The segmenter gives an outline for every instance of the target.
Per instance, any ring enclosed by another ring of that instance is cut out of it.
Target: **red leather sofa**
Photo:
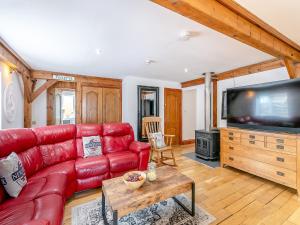
[[[16,152],[21,160],[25,171],[28,183],[23,189],[17,198],[9,198],[6,193],[2,185],[0,185],[0,225],[57,225],[62,223],[65,200],[77,192],[101,186],[103,180],[121,175],[130,170],[147,170],[150,148],[149,144],[134,141],[134,136],[132,128],[128,123],[110,123],[112,124],[92,125],[66,125],[50,126],[32,129],[12,129],[0,131],[0,158],[5,157],[12,152]],[[86,158],[83,157],[82,137],[98,135],[102,137],[102,151],[103,155]]]

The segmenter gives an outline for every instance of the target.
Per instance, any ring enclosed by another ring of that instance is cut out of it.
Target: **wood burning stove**
[[[217,160],[219,159],[220,149],[220,133],[218,129],[214,128],[211,127],[211,114],[212,116],[211,110],[212,106],[211,105],[211,87],[212,75],[215,73],[204,73],[205,79],[205,113],[204,111],[205,119],[205,129],[203,130],[196,130],[195,133],[195,152],[197,157],[208,160]]]
[[[219,130],[215,129],[213,129],[209,131],[201,130],[196,130],[195,133],[195,152],[197,157],[208,160],[217,160],[219,159],[220,151],[220,135]]]

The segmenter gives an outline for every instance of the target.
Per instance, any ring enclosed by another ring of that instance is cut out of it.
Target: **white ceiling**
[[[0,0],[0,35],[32,68],[36,69],[122,78],[126,76],[138,76],[165,80],[184,81],[197,78],[199,74],[209,71],[222,72],[231,69],[263,61],[273,57],[230,38],[146,0],[53,0],[49,1],[33,0]],[[196,36],[187,41],[179,40],[179,34],[186,30],[196,32]],[[155,63],[148,65],[144,62],[148,59],[153,59]],[[100,49],[100,55],[96,55],[96,49]],[[188,68],[188,73],[184,72],[184,68]]]
[[[245,8],[276,29],[281,33],[296,43],[300,45],[300,28],[299,24],[300,20],[300,0],[234,0],[238,3]]]

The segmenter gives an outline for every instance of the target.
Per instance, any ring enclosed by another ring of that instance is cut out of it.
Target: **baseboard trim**
[[[189,140],[184,140],[182,141],[182,145],[186,145],[195,143],[195,139],[187,139]]]

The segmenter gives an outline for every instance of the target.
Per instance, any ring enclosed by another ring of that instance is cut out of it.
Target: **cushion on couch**
[[[49,221],[49,225],[61,225],[62,220],[63,216],[64,206],[64,200],[61,195],[53,194],[43,196],[27,202],[19,204],[17,204],[12,207],[8,207],[0,211],[0,225],[20,225],[28,223],[33,220],[34,221]]]
[[[84,155],[82,140],[82,137],[97,136],[103,137],[102,136],[102,126],[97,124],[79,124],[75,126],[77,131],[76,134],[76,143],[77,153],[77,157],[83,157]]]
[[[77,157],[76,146],[75,141],[76,129],[75,125],[56,125],[54,126],[50,126],[37,128],[33,129],[33,130],[37,137],[37,143],[40,149],[45,167],[52,165],[69,160],[76,159]]]
[[[26,185],[27,181],[25,170],[23,167],[22,163],[18,156],[15,152],[12,152],[11,154],[4,158],[0,159],[0,180],[6,191],[11,197],[18,197],[19,194],[24,186]]]
[[[71,196],[76,190],[76,179],[75,162],[74,160],[71,160],[64,162],[45,168],[34,175],[30,178],[35,179],[45,177],[49,175],[49,174],[58,173],[62,173],[67,175],[67,183],[66,194],[67,198]],[[60,181],[58,180],[58,182],[62,182]]]
[[[138,169],[138,158],[137,154],[134,153],[129,151],[125,151],[121,152],[118,152],[112,153],[105,155],[108,157],[110,168],[111,175],[115,173],[132,170]]]
[[[127,123],[109,123],[107,124],[103,124],[103,153],[105,154],[115,152],[127,151],[131,142],[134,141],[134,135],[132,127]]]
[[[16,205],[22,204],[32,200],[36,198],[51,194],[56,194],[61,195],[65,199],[65,195],[67,183],[67,177],[66,175],[61,173],[56,173],[58,174],[51,174],[45,177],[34,179],[29,179],[28,182],[18,197],[19,198],[11,198],[6,201],[2,204],[0,206],[0,211],[5,209],[6,208],[13,207]]]
[[[82,179],[104,174],[109,172],[109,165],[107,157],[100,155],[102,156],[97,156],[86,158],[78,158],[75,163],[75,167],[77,176],[77,178]]]

